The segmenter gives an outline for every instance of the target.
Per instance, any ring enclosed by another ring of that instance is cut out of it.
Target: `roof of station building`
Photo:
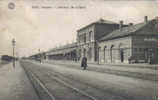
[[[109,20],[105,20],[101,18],[100,19],[85,26],[77,30],[78,31],[80,31],[92,25],[97,24],[119,24],[117,23]]]
[[[156,21],[157,21],[156,23],[157,23],[158,25],[158,22],[158,20],[155,20],[153,20],[155,19],[151,20],[146,23],[144,22],[133,25],[131,25],[127,27],[123,27],[119,29],[115,30],[107,35],[101,38],[100,41],[109,40],[116,38],[130,35],[137,34],[144,34],[148,35],[151,33],[147,32],[141,33],[142,32],[138,33],[140,32],[136,32],[142,29],[147,26],[149,27],[150,24],[150,27],[152,23],[152,25],[155,24],[155,21]]]

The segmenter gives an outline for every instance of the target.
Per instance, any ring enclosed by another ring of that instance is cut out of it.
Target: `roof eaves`
[[[100,39],[103,41],[103,40],[112,39],[116,37],[124,36],[133,34],[134,33],[138,31],[144,27],[146,25],[144,23],[141,23],[137,24],[135,26],[131,26],[122,28],[122,33],[120,29],[115,30],[108,35]],[[139,27],[139,25],[140,25],[140,26]]]
[[[105,41],[113,40],[114,39],[121,38],[129,36],[132,36],[132,34],[127,34],[125,35],[114,37],[109,38],[100,40],[100,42]]]
[[[77,30],[77,32],[79,32],[83,30],[88,27],[92,26],[93,25],[97,23],[92,23],[90,24],[89,24]]]

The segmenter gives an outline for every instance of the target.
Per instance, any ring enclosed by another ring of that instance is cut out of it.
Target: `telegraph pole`
[[[39,48],[38,52],[39,50],[39,56],[40,64],[42,62],[41,59],[42,61],[41,56],[41,50]]]
[[[14,56],[15,48],[15,44],[16,42],[14,38],[12,40],[13,54],[13,68],[15,68],[15,54]]]

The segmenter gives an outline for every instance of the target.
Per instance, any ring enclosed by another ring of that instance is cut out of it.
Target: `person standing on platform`
[[[87,58],[85,57],[83,57],[81,63],[81,68],[82,66],[85,71],[87,67]]]

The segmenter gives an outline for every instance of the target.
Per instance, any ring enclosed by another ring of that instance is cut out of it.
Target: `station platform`
[[[19,62],[16,62],[16,64],[15,68],[13,68],[12,63],[4,64],[5,65],[0,65],[0,100],[39,100],[39,98],[34,89],[32,85],[26,75],[24,70],[23,69],[19,64]]]
[[[93,63],[91,62],[87,62],[88,65],[98,67],[111,66],[116,67],[114,66],[123,67],[127,67],[131,68],[129,67],[136,68],[141,68],[154,69],[158,70],[158,64],[154,64],[142,63],[135,63],[131,64],[125,63],[106,63],[102,64],[104,63],[100,64],[101,63],[98,64],[97,62]],[[44,62],[62,62],[66,63],[77,64],[77,65],[82,63],[79,61],[65,60],[44,60]]]

